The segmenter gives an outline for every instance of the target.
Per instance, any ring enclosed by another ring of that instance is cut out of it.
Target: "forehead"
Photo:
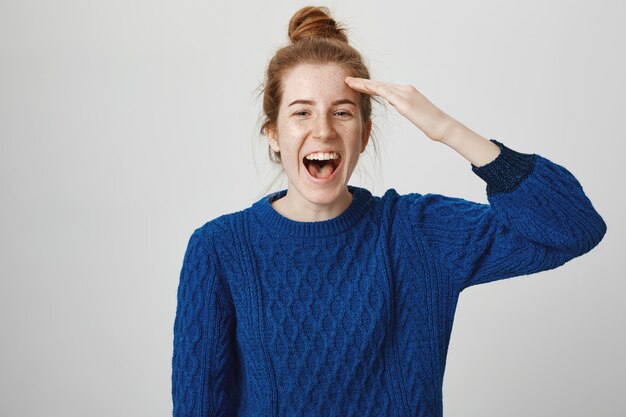
[[[301,64],[295,67],[286,74],[282,80],[283,94],[283,103],[288,103],[293,100],[302,99],[307,99],[317,101],[332,101],[341,98],[350,98],[358,101],[359,93],[348,86],[344,80],[346,76],[350,75],[347,69],[337,64],[330,63],[328,64]]]

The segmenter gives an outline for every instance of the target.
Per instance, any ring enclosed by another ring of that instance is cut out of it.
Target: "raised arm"
[[[606,224],[594,208],[577,180],[567,169],[538,155],[519,153],[492,139],[492,142],[502,150],[495,160],[481,167],[472,166],[472,170],[486,182],[489,205],[436,194],[408,194],[401,199],[413,237],[422,243],[439,264],[443,265],[450,279],[459,291],[469,286],[501,279],[553,269],[589,251],[601,241],[606,231]]]
[[[400,199],[401,213],[406,213],[405,221],[409,223],[412,236],[420,241],[439,264],[444,266],[450,278],[460,290],[468,286],[509,277],[528,274],[554,268],[589,251],[600,242],[606,232],[606,224],[594,208],[576,178],[565,168],[539,155],[516,152],[493,139],[488,140],[474,132],[439,109],[412,86],[404,86],[357,78],[347,77],[345,82],[353,88],[364,93],[382,96],[432,140],[445,144],[456,151],[471,163],[473,172],[486,181],[489,204],[480,204],[462,199],[435,194],[409,194]]]

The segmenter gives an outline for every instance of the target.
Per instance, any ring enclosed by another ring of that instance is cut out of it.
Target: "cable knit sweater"
[[[442,416],[442,377],[459,293],[469,286],[552,269],[591,250],[605,236],[606,224],[593,207],[576,178],[568,170],[538,155],[519,153],[492,139],[502,150],[494,161],[471,170],[485,181],[489,205],[436,194],[399,194],[392,188],[379,198],[363,188],[348,185],[354,200],[341,215],[325,221],[299,222],[286,218],[273,209],[270,202],[285,195],[286,189],[264,197],[244,210],[220,216],[195,229],[189,240],[180,273],[174,329],[172,368],[173,416],[359,416]]]

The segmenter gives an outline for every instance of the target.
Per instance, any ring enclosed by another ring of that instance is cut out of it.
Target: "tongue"
[[[334,170],[334,166],[332,162],[328,162],[321,167],[314,163],[310,163],[308,166],[308,170],[311,175],[315,178],[321,179],[325,179],[331,176]]]

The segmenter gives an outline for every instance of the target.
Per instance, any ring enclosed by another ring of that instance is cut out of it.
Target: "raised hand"
[[[346,77],[345,81],[348,86],[355,90],[366,94],[379,96],[385,98],[399,113],[405,117],[420,129],[431,139],[435,141],[441,141],[444,137],[446,130],[454,123],[453,119],[433,104],[413,86],[409,85],[400,85],[361,78],[351,77]]]
[[[498,146],[440,110],[414,87],[409,85],[399,85],[360,78],[346,77],[345,81],[347,85],[355,90],[366,94],[379,96],[384,98],[401,114],[409,120],[427,135],[432,140],[445,144],[453,149],[477,167],[481,166],[494,160],[499,154],[501,150]]]

